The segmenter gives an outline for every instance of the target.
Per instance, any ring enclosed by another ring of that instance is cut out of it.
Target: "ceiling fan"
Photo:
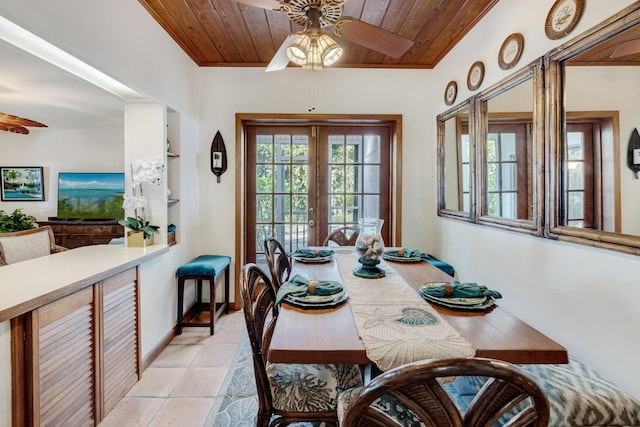
[[[28,134],[30,131],[25,127],[47,127],[46,125],[32,120],[19,117],[12,115],[5,114],[0,112],[0,130],[16,133],[23,134]]]
[[[640,39],[634,39],[623,42],[618,45],[610,56],[613,59],[622,57],[630,55],[640,54]]]
[[[352,42],[394,58],[400,57],[413,45],[414,41],[352,17],[342,16],[344,4],[347,0],[234,0],[237,2],[253,6],[285,13],[291,21],[304,27],[289,34],[267,67],[266,71],[274,71],[284,69],[290,61],[306,69],[319,70],[326,66],[332,65],[339,60],[343,52],[342,47],[332,39],[329,35],[322,31],[322,27],[332,27],[334,34]]]

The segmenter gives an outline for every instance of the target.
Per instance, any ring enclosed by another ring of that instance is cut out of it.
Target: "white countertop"
[[[112,275],[140,264],[145,261],[168,251],[168,245],[158,244],[142,248],[119,245],[97,245],[81,247],[50,255],[0,267],[0,322],[7,320],[32,310],[42,305],[70,294]]]

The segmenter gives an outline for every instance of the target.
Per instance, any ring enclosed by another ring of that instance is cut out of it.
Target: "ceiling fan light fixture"
[[[336,63],[341,57],[343,53],[343,48],[334,40],[330,36],[326,34],[322,34],[318,39],[318,47],[321,53],[322,60],[323,66],[330,66]]]
[[[308,54],[311,44],[311,40],[308,34],[304,33],[299,36],[286,50],[286,54],[290,61],[298,65],[304,65],[307,61]]]
[[[306,62],[302,65],[303,69],[314,71],[319,71],[323,69],[322,53],[318,45],[318,37],[312,37],[309,49],[307,54],[307,58]]]

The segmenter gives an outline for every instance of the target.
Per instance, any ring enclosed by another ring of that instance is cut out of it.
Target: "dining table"
[[[348,300],[343,304],[331,308],[305,309],[282,302],[279,307],[279,313],[267,355],[268,360],[273,363],[340,364],[352,364],[369,365],[373,363],[358,332],[352,311],[352,301]],[[491,358],[518,364],[561,364],[568,363],[567,349],[541,332],[501,307],[498,303],[482,311],[459,310],[431,304],[440,317],[469,342],[475,351],[475,357]],[[339,247],[329,261],[310,263],[292,259],[291,277],[300,275],[310,280],[327,280],[339,282],[346,286],[355,276],[338,268],[338,259],[357,259],[358,255],[353,247]],[[418,262],[397,262],[386,259],[380,266],[396,273],[418,294],[418,288],[425,283],[434,282],[450,283],[454,278],[425,260]],[[370,287],[376,287],[378,279],[370,279]]]

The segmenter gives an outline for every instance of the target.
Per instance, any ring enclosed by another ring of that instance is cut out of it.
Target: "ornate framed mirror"
[[[472,118],[472,113],[470,108],[471,102],[468,100],[437,116],[438,150],[437,160],[438,164],[438,215],[463,220],[472,221],[475,201],[474,189],[475,177],[475,147],[473,143],[474,130],[470,124],[474,122]]]
[[[542,208],[543,192],[543,141],[544,105],[540,101],[544,95],[544,81],[542,69],[542,60],[538,60],[483,92],[476,99],[476,106],[478,125],[478,147],[476,156],[478,168],[478,223],[496,226],[539,235],[543,234],[543,212]]]
[[[547,101],[547,114],[549,173],[549,196],[547,208],[545,233],[547,237],[630,253],[640,254],[640,200],[637,196],[640,183],[626,166],[627,142],[638,122],[637,98],[640,93],[640,81],[637,77],[640,67],[640,6],[637,2],[590,30],[575,41],[561,45],[547,55],[547,85],[549,89]],[[620,54],[620,46],[637,44],[639,48]]]

